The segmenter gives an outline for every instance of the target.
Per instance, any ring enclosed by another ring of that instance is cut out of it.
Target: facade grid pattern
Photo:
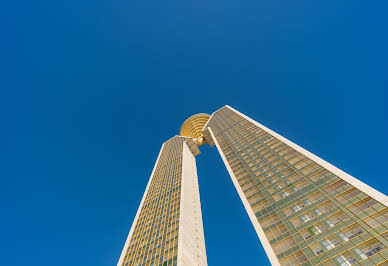
[[[338,169],[269,129],[226,105],[211,115],[201,113],[190,117],[182,125],[180,135],[164,142],[117,266],[130,266],[207,265],[195,157],[201,151],[197,148],[207,142],[211,145],[216,145],[251,221],[272,264],[277,265],[336,265],[340,266],[359,265],[388,265],[388,197]]]
[[[376,265],[388,263],[388,208],[374,199],[299,152],[257,126],[229,108],[224,106],[213,114],[206,126],[214,133],[214,137],[233,172],[243,193],[256,217],[281,265],[311,265],[315,264],[330,265]]]
[[[178,239],[180,208],[181,182],[182,172],[182,156],[183,144],[186,138],[177,136],[167,141],[164,145],[153,176],[141,210],[122,265],[128,266],[131,265],[159,265],[163,266],[172,265],[177,265]]]

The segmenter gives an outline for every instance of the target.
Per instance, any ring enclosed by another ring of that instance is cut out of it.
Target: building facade
[[[200,152],[191,138],[175,136],[163,144],[131,228],[117,265],[123,266],[142,265],[207,265],[198,185],[195,156]]]
[[[181,141],[183,155],[185,148],[191,159],[187,161],[191,168],[195,169],[195,155],[199,154],[198,147],[206,142],[216,146],[221,156],[251,221],[271,263],[275,265],[374,265],[388,265],[388,197],[351,176],[227,105],[210,115],[200,114],[193,116],[186,120],[181,129],[181,137],[174,137]],[[152,233],[147,234],[148,226],[140,222],[143,202],[150,184],[147,188],[118,265],[152,265],[163,265],[164,259],[168,259],[165,265],[206,265],[206,258],[199,199],[198,185],[196,170],[175,177],[177,184],[187,177],[197,185],[175,192],[181,208],[177,209],[173,217],[179,217],[175,225],[176,231],[170,239],[174,239],[173,252],[166,252],[164,247],[158,254],[168,254],[162,259],[152,261],[153,248],[142,249],[139,243],[152,241]],[[197,238],[190,234],[184,234],[185,228],[193,228],[192,220],[199,222],[200,236],[197,242],[203,245],[201,249],[195,249],[195,245],[184,245],[185,242],[192,243]],[[198,201],[193,219],[193,212],[185,209],[193,207],[184,203],[183,190],[197,195],[193,200]],[[160,181],[152,182],[154,172],[151,179],[155,192],[162,189]],[[151,211],[151,206],[146,204],[148,218],[159,214]],[[200,253],[201,260],[184,260],[186,252],[188,257],[196,259]],[[131,234],[135,235],[131,241]]]

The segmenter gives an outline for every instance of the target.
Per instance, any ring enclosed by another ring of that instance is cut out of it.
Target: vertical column
[[[194,156],[186,142],[183,145],[183,155],[182,178],[181,203],[180,213],[181,213],[179,222],[180,226],[179,228],[178,251],[178,266],[207,265],[206,253],[203,228],[200,200],[195,156]]]

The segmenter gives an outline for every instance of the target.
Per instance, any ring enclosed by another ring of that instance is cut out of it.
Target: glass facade
[[[136,223],[127,249],[124,258],[122,265],[128,266],[137,265],[159,265],[163,266],[172,265],[177,265],[179,223],[180,211],[181,182],[182,178],[182,155],[183,145],[186,138],[182,137],[174,137],[165,143],[162,149],[153,175]]]
[[[226,105],[214,113],[205,126],[212,138],[224,159],[225,164],[230,168],[242,194],[240,196],[254,213],[256,221],[264,232],[265,238],[277,258],[271,262],[278,262],[282,265],[312,265],[316,264],[329,265],[377,265],[388,264],[388,207],[336,175],[331,171],[285,143],[259,126]]]
[[[120,258],[117,266],[148,265],[166,266],[171,265],[207,265],[195,158],[200,152],[198,147],[206,142],[217,147],[256,231],[272,264],[277,265],[388,265],[388,197],[343,172],[300,147],[228,106],[215,111],[211,116],[202,113],[192,116],[182,124],[180,135],[172,138],[163,144],[162,148]]]

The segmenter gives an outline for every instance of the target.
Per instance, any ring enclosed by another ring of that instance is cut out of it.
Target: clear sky
[[[177,134],[181,123],[191,115],[201,112],[211,113],[226,103],[388,195],[387,141],[388,37],[388,1],[245,0],[241,1],[219,0],[157,0],[68,0],[8,1],[0,1],[0,179],[0,255],[1,265],[68,266],[113,265],[117,262],[162,142]],[[268,261],[216,149],[204,146],[197,160],[208,261],[210,265],[268,265]]]

